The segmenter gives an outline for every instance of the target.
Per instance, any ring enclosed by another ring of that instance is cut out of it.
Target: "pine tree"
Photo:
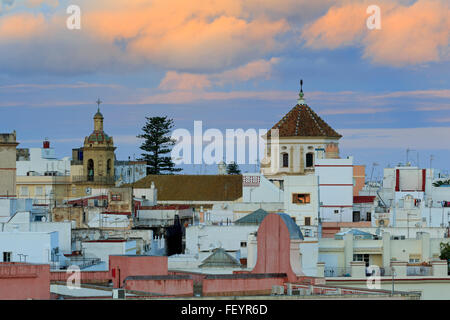
[[[227,174],[231,174],[240,175],[241,173],[241,172],[238,166],[235,162],[231,162],[231,163],[227,165]]]
[[[166,155],[171,152],[171,147],[175,144],[175,140],[172,139],[169,134],[173,126],[173,119],[168,119],[166,115],[165,117],[146,117],[147,122],[142,129],[143,133],[136,137],[145,139],[140,147],[145,153],[140,154],[143,156],[139,160],[147,162],[147,175],[152,174],[171,174],[183,170],[180,168],[175,168],[175,164],[173,162],[171,157]]]

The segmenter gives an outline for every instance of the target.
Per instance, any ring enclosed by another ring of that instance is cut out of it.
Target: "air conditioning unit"
[[[112,290],[112,298],[115,299],[125,299],[125,289],[117,288],[116,288]]]
[[[284,286],[280,286],[274,285],[272,287],[272,295],[284,295]]]

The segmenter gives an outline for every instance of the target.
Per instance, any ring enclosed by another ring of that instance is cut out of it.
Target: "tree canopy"
[[[234,162],[232,162],[227,165],[227,174],[233,174],[237,175],[241,174],[241,172],[238,165]]]
[[[441,241],[440,246],[440,259],[449,261],[450,259],[450,243],[442,243]]]
[[[137,136],[139,138],[145,139],[140,147],[144,152],[139,160],[147,162],[147,175],[152,174],[171,174],[183,170],[180,168],[176,168],[170,156],[171,148],[176,142],[170,137],[170,132],[173,127],[173,119],[168,119],[167,116],[162,117],[156,116],[158,117],[146,117],[146,123],[142,128],[143,133]]]

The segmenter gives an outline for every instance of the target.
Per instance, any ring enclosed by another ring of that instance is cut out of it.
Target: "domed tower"
[[[266,155],[261,163],[261,170],[262,174],[269,178],[282,180],[284,175],[298,175],[315,174],[315,159],[331,158],[335,159],[339,157],[338,141],[342,136],[331,127],[311,109],[305,100],[302,87],[304,82],[300,80],[300,89],[299,98],[296,105],[262,137],[266,140]]]
[[[94,117],[94,131],[89,136],[85,138],[83,150],[83,171],[86,179],[85,181],[97,184],[114,185],[114,163],[115,159],[113,138],[107,135],[103,130],[103,122],[104,118],[99,108],[101,101],[97,100],[98,110]]]

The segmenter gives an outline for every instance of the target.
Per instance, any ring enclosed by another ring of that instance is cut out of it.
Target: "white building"
[[[8,221],[1,223],[0,221],[0,232],[12,232],[17,231],[22,233],[31,232],[47,232],[51,233],[55,232],[57,234],[59,251],[62,254],[72,253],[71,236],[71,221],[63,222],[35,222],[31,221],[30,212],[24,211],[22,212],[18,212],[12,216],[10,218]]]
[[[199,259],[202,260],[211,254],[212,250],[218,248],[222,248],[229,252],[234,252],[236,259],[247,259],[247,243],[249,234],[256,232],[259,226],[258,224],[242,225],[234,225],[197,225],[186,228],[186,245],[185,253],[198,256]]]
[[[319,187],[317,175],[293,175],[284,177],[284,203],[285,213],[289,214],[300,227],[305,237],[318,237],[317,233],[319,208]]]
[[[450,239],[438,238],[430,237],[430,234],[423,232],[418,233],[414,238],[406,239],[399,239],[393,236],[388,232],[383,232],[381,236],[376,236],[356,229],[352,229],[340,234],[336,234],[334,238],[324,238],[320,239],[319,256],[319,261],[325,263],[325,276],[332,277],[336,277],[344,276],[351,273],[352,265],[355,261],[364,262],[365,267],[372,265],[383,269],[381,275],[388,274],[391,268],[393,262],[403,265],[408,273],[403,276],[422,276],[431,275],[431,263],[435,260],[439,260],[441,242],[448,243]]]
[[[143,178],[147,175],[147,165],[145,161],[116,161],[114,162],[115,180],[118,186],[124,184],[133,183]]]
[[[17,172],[17,176],[66,176],[70,175],[70,157],[65,157],[59,160],[56,156],[55,150],[50,147],[50,142],[46,139],[43,143],[43,148],[17,149],[17,159],[16,164]]]
[[[7,222],[10,218],[12,216],[17,212],[20,211],[31,211],[33,203],[32,204],[32,199],[0,199],[0,223],[5,222]]]
[[[109,255],[136,255],[136,240],[114,239],[104,239],[106,240],[101,240],[83,241],[81,244],[81,250],[84,258],[89,259],[100,259],[105,264],[107,270],[109,266]]]
[[[0,232],[0,252],[2,255],[3,262],[21,262],[49,264],[53,266],[58,265],[62,254],[59,249],[58,236],[58,232],[24,232],[15,231],[11,232]]]
[[[243,189],[242,194],[242,202],[251,203],[273,203],[280,202],[280,203],[284,201],[284,192],[270,181],[263,175],[259,173],[243,173],[243,181],[242,185]]]
[[[316,174],[319,178],[319,189],[320,215],[323,222],[353,222],[353,158],[351,157],[345,159],[318,159],[315,165]]]

